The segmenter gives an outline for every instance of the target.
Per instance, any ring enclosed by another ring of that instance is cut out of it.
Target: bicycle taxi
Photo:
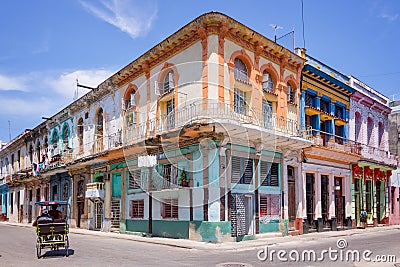
[[[37,235],[36,248],[38,260],[42,255],[42,249],[47,248],[51,248],[51,250],[59,250],[60,247],[64,247],[65,251],[65,256],[68,257],[70,252],[68,251],[69,245],[69,238],[68,240],[69,226],[67,216],[69,208],[69,203],[66,201],[43,201],[35,203],[37,210],[46,210],[47,211],[51,209],[61,215],[63,216],[54,216],[57,218],[49,217],[53,219],[43,220],[37,219],[34,224],[36,224],[36,231]],[[61,209],[65,212],[63,213],[59,210]],[[57,206],[57,209],[53,208]]]

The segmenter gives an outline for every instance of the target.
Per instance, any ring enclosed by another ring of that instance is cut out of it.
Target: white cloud
[[[381,13],[380,16],[382,18],[390,21],[394,21],[398,18],[399,14],[395,14],[391,15],[386,13]]]
[[[50,114],[54,113],[55,105],[56,107],[56,103],[53,99],[41,97],[37,99],[27,99],[8,97],[0,97],[0,104],[1,108],[0,110],[0,114],[10,116],[22,116],[26,115],[32,118],[41,116],[45,114]]]
[[[97,5],[81,0],[80,3],[85,9],[97,17],[118,28],[122,31],[130,35],[131,38],[135,38],[142,34],[147,32],[151,27],[153,21],[156,17],[157,9],[155,3],[149,0],[99,0]]]
[[[77,90],[77,79],[80,84],[85,85],[91,87],[97,87],[100,83],[104,81],[111,76],[114,72],[113,70],[99,69],[94,69],[92,70],[78,70],[70,72],[65,72],[60,74],[55,77],[50,77],[46,78],[45,83],[55,92],[56,92],[66,99],[71,100],[76,96],[75,94]],[[79,97],[88,92],[88,90],[82,88],[78,88]]]
[[[23,91],[27,91],[27,88],[25,84],[28,79],[28,77],[21,77],[23,76],[18,77],[8,76],[0,74],[0,90],[6,91],[11,90]]]

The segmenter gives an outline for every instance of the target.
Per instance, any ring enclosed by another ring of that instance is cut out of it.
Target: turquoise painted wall
[[[189,221],[176,221],[170,220],[172,221],[164,220],[152,220],[153,224],[152,227],[153,231],[152,235],[154,236],[165,237],[174,238],[185,239],[189,238]]]
[[[190,238],[200,241],[207,242],[218,242],[227,241],[231,239],[231,222],[228,221],[218,222],[191,221],[190,226],[194,231],[193,236],[190,236]]]

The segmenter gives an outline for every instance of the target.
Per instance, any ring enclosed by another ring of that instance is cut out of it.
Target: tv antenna
[[[276,24],[270,24],[271,27],[274,28],[274,41],[276,44],[277,38],[277,31],[278,29],[282,29],[284,28]]]

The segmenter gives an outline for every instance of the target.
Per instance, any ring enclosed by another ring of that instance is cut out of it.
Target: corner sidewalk
[[[355,229],[339,231],[331,231],[318,233],[314,233],[296,236],[279,236],[275,235],[271,236],[265,235],[256,235],[256,240],[251,240],[239,242],[209,243],[184,239],[178,239],[155,237],[146,237],[130,234],[123,234],[112,232],[105,232],[74,228],[70,228],[70,233],[120,239],[129,240],[139,242],[168,246],[186,249],[209,250],[249,250],[263,246],[298,241],[298,242],[329,238],[367,234],[371,232],[379,232],[397,229],[400,229],[400,225],[394,225],[390,226],[382,226],[363,229]],[[0,222],[2,224],[29,228],[33,228],[30,224],[20,223]]]

